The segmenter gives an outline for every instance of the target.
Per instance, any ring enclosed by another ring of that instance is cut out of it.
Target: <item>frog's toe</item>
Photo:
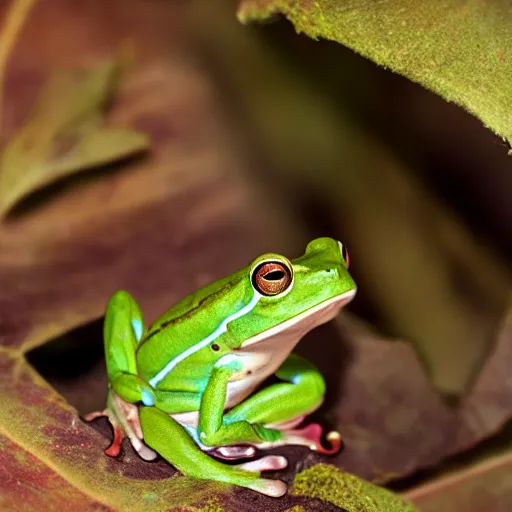
[[[329,447],[325,447],[322,443],[322,427],[317,423],[313,423],[303,428],[296,430],[288,430],[285,437],[287,444],[296,444],[308,446],[312,450],[322,454],[336,454],[341,449],[342,443],[341,435],[337,431],[332,431],[327,434],[326,439],[329,443]]]
[[[288,462],[286,458],[282,456],[268,455],[270,456],[265,456],[259,459],[244,463],[237,466],[241,469],[258,472],[265,471],[271,471],[280,470],[286,468],[288,464]]]
[[[84,416],[84,420],[87,422],[91,422],[96,419],[98,418],[107,416],[106,411],[104,410],[100,411],[97,411],[89,413]]]
[[[120,452],[122,443],[124,436],[122,429],[119,427],[114,427],[114,438],[110,446],[106,449],[104,451],[105,454],[112,457],[117,457]]]
[[[261,478],[249,483],[247,487],[255,491],[268,496],[273,497],[281,497],[286,493],[287,489],[287,485],[283,482],[279,480],[261,479]]]
[[[256,447],[249,445],[233,445],[231,446],[223,446],[215,448],[207,453],[210,454],[217,458],[228,460],[234,460],[246,458],[253,458],[256,454]]]

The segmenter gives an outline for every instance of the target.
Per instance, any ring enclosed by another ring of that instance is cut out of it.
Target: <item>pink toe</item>
[[[104,411],[95,411],[84,416],[85,421],[90,422],[98,418],[102,417],[106,415]]]
[[[329,443],[329,447],[324,447],[322,443],[322,427],[317,423],[313,423],[301,429],[296,431],[295,434],[311,441],[311,442],[314,447],[313,449],[319,453],[331,455],[336,453],[340,450],[342,443],[341,435],[337,432],[333,431],[326,436],[326,439]]]
[[[253,458],[256,454],[256,450],[253,446],[249,445],[233,445],[231,446],[218,447],[211,451],[211,455],[218,458],[228,460],[233,460],[247,458]]]

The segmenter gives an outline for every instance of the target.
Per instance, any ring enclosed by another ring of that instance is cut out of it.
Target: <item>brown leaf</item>
[[[179,505],[189,510],[218,502],[227,510],[281,510],[301,506],[306,510],[336,510],[336,505],[310,494],[274,500],[247,491],[179,476],[166,462],[145,463],[125,443],[121,459],[109,459],[101,451],[108,445],[110,432],[104,425],[82,423],[75,408],[65,401],[72,386],[63,380],[57,393],[25,362],[28,351],[101,316],[110,293],[122,287],[134,293],[148,322],[187,293],[246,264],[256,254],[270,250],[297,256],[309,237],[287,208],[269,193],[269,183],[259,164],[239,147],[239,131],[222,107],[213,77],[173,43],[182,21],[179,9],[166,1],[149,11],[145,1],[113,2],[111,7],[127,25],[97,16],[100,0],[84,2],[77,16],[74,1],[49,0],[33,19],[34,26],[19,49],[33,69],[41,70],[41,59],[23,44],[41,48],[36,35],[46,40],[49,26],[61,25],[68,31],[54,35],[70,45],[59,44],[59,60],[77,60],[77,56],[110,54],[126,30],[146,52],[124,84],[110,117],[125,126],[142,127],[155,143],[151,158],[130,164],[129,172],[113,173],[55,195],[33,215],[16,218],[0,225],[0,401],[0,432],[7,442],[31,455],[70,487],[70,501],[80,494],[91,504],[121,510],[157,510]],[[454,413],[433,390],[410,346],[381,338],[347,316],[339,332],[335,323],[320,329],[301,344],[328,377],[327,405],[319,412],[321,422],[339,426],[348,447],[338,458],[321,457],[299,447],[279,451],[290,457],[290,470],[278,474],[291,484],[296,473],[318,462],[333,462],[362,476],[383,481],[391,475],[408,473],[491,434],[511,412],[501,401],[509,398],[508,384],[497,402],[484,392],[502,388],[491,378],[509,367],[509,327],[504,327],[498,356],[489,362],[489,378],[475,387],[475,393]],[[75,397],[83,403],[101,399],[106,387],[101,367],[79,377]],[[108,35],[113,48],[92,48],[84,26]],[[469,428],[469,420],[495,406],[490,423]],[[101,333],[85,338],[85,349],[101,346]],[[61,375],[79,361],[73,357],[59,361]],[[6,503],[15,503],[14,488],[7,489]],[[12,73],[25,73],[14,60]]]
[[[107,511],[112,510],[85,495],[59,475],[42,461],[14,442],[0,434],[0,462],[4,472],[0,484],[0,505],[3,510],[18,510],[23,503],[23,510],[39,510],[43,507],[47,510],[64,510]]]
[[[102,126],[105,107],[115,94],[118,78],[123,61],[104,61],[85,73],[61,71],[49,78],[40,95],[29,120],[11,139],[0,154],[0,216],[8,211],[17,202],[32,192],[68,175],[117,161],[145,150],[149,147],[149,139],[145,134],[126,129],[107,128]]]
[[[408,344],[380,339],[360,323],[346,317],[340,322],[340,335],[345,348],[332,347],[333,332],[323,341],[319,332],[317,340],[301,345],[303,353],[314,359],[320,349],[325,356],[317,356],[317,364],[325,369],[329,388],[334,395],[326,407],[325,416],[330,417],[344,437],[346,449],[331,461],[339,467],[370,480],[382,483],[440,463],[445,458],[470,448],[480,441],[498,432],[512,416],[512,380],[509,376],[512,362],[512,311],[501,326],[494,349],[470,392],[456,405],[450,405],[432,388],[420,362]]]
[[[454,511],[479,512],[486,510],[494,512],[507,512],[512,510],[512,453],[506,453],[451,475],[445,476],[433,482],[413,490],[405,494],[406,498],[414,502],[422,512],[450,512]]]

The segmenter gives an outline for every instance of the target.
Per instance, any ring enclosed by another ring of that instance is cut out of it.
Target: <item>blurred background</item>
[[[33,347],[49,339],[58,340],[31,353],[29,359],[82,414],[102,405],[105,383],[101,339],[101,316],[109,295],[121,287],[133,292],[149,322],[187,293],[248,263],[258,252],[275,251],[297,258],[311,238],[329,236],[343,241],[351,254],[351,272],[360,289],[346,316],[359,327],[346,327],[344,338],[371,336],[374,346],[413,346],[414,374],[425,373],[425,389],[435,390],[445,416],[471,394],[504,329],[510,305],[512,238],[512,162],[507,144],[458,106],[332,42],[298,36],[290,23],[278,15],[268,23],[243,26],[236,18],[236,3],[228,0],[81,0],[47,0],[33,3],[12,45],[3,77],[0,186],[0,276],[4,287],[2,328],[20,341],[30,331]],[[329,326],[316,335],[331,357],[350,356],[352,349],[332,352],[335,335]],[[397,374],[412,372],[396,359],[385,375],[399,387],[407,387]],[[509,401],[491,430],[505,423],[512,409]],[[12,1],[0,0],[0,20],[5,20]],[[367,407],[371,409],[382,383],[375,384]],[[330,362],[317,355],[317,364],[328,374]],[[300,347],[313,354],[317,348],[306,338]],[[345,364],[337,361],[332,379],[339,379]],[[95,386],[99,393],[84,393],[84,382]],[[368,365],[369,371],[387,362],[380,358]],[[399,406],[401,399],[390,397],[387,407]],[[346,382],[338,391],[349,393],[352,388]],[[507,384],[497,381],[494,388],[503,390]],[[36,318],[37,328],[25,329]],[[433,424],[439,438],[441,423]]]

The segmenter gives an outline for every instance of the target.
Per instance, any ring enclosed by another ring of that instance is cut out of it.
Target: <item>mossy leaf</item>
[[[333,504],[348,512],[415,512],[416,510],[411,504],[387,490],[365,481],[349,473],[340,470],[333,466],[326,464],[318,464],[298,474],[295,478],[292,493],[296,495],[314,497]]]
[[[110,60],[102,62],[86,72],[59,71],[49,78],[41,93],[30,118],[11,139],[0,154],[0,217],[21,199],[34,191],[67,175],[117,161],[147,149],[150,141],[146,135],[129,129],[109,128],[103,126],[104,110],[116,91],[122,61]]]
[[[485,125],[511,144],[512,141],[512,22],[512,15],[509,2],[503,0],[492,2],[481,0],[462,2],[458,0],[431,0],[419,2],[415,0],[401,0],[393,2],[377,2],[370,0],[241,0],[237,16],[242,21],[261,20],[281,11],[294,25],[297,31],[316,39],[323,38],[339,42],[381,65],[429,88],[449,101],[457,103],[482,120]]]

